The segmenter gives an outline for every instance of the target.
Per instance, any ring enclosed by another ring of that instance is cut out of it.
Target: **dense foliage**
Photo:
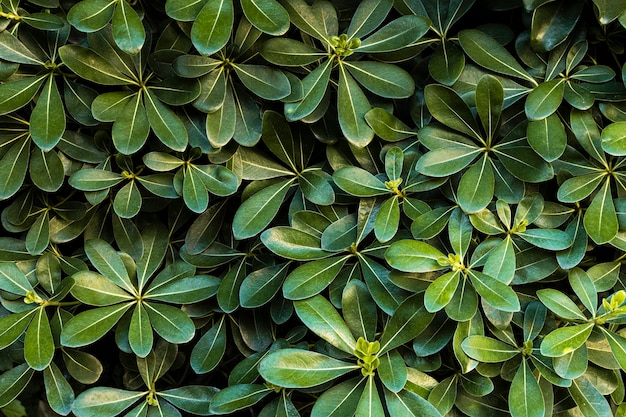
[[[8,417],[61,414],[80,417],[217,415],[279,417],[626,416],[626,277],[620,269],[626,254],[626,0],[615,0],[163,0],[1,0],[0,21],[0,411]]]

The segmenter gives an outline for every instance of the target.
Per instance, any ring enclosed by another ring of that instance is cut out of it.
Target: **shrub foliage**
[[[626,69],[624,64],[626,1],[622,0],[174,0],[1,0],[0,19],[0,411],[10,417],[34,415],[38,400],[57,414],[81,417],[219,415],[345,417],[466,416],[475,417],[626,416],[626,284],[621,268],[626,250]]]

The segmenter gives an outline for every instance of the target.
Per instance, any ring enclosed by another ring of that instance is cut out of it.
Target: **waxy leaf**
[[[304,388],[316,386],[335,379],[345,374],[354,370],[359,369],[358,365],[353,364],[335,359],[320,353],[296,349],[281,349],[270,353],[264,357],[259,366],[259,371],[261,375],[266,381],[279,386],[287,388]]]
[[[129,391],[115,388],[103,387],[95,387],[81,393],[76,399],[72,408],[73,413],[78,417],[91,417],[114,416],[119,414],[136,402],[147,393],[143,392]]]
[[[218,51],[225,46],[230,36],[234,20],[234,12],[232,0],[219,0],[217,1],[207,1],[195,19],[194,23],[191,30],[191,40],[198,51],[203,55],[210,55]]]
[[[594,326],[593,322],[565,327],[559,328],[546,335],[541,344],[541,354],[550,357],[558,357],[575,350],[584,344],[587,340]]]
[[[509,403],[509,408],[513,417],[540,417],[544,416],[545,408],[542,391],[540,386],[532,372],[527,360],[524,358],[512,381],[508,399]]]
[[[289,28],[289,16],[286,10],[275,0],[242,0],[241,5],[246,18],[258,29],[273,36],[278,36],[284,34]]]

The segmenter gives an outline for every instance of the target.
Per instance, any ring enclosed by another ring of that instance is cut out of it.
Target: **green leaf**
[[[241,6],[246,17],[250,23],[263,32],[275,36],[279,36],[285,33],[289,28],[289,15],[285,9],[275,0],[242,0]]]
[[[448,127],[482,141],[482,137],[480,130],[476,121],[468,106],[456,92],[450,88],[442,85],[434,84],[429,84],[424,88],[425,99],[429,110],[434,118]]]
[[[265,229],[270,223],[278,211],[294,180],[292,179],[286,179],[264,188],[250,197],[241,204],[234,215],[232,228],[235,238],[239,239],[243,239],[257,235]]]
[[[594,317],[596,313],[597,303],[597,291],[593,282],[587,273],[580,268],[576,267],[569,270],[568,279],[572,288],[580,301]]]
[[[606,338],[609,344],[611,352],[623,370],[626,366],[626,339],[618,334],[610,331],[601,326],[599,327]]]
[[[434,316],[426,310],[421,301],[423,297],[420,293],[408,298],[401,303],[395,311],[386,326],[380,338],[380,347],[379,355],[391,350],[411,340],[420,334],[428,325],[432,320]]]
[[[340,66],[340,75],[337,95],[338,117],[341,130],[348,141],[358,147],[364,147],[373,139],[374,133],[368,125],[364,117],[367,112],[372,108],[367,98],[352,76],[347,71],[342,63]]]
[[[388,0],[366,0],[361,2],[353,15],[347,30],[347,34],[349,38],[362,38],[370,33],[378,27],[384,20],[391,9],[393,2]]]
[[[139,293],[141,292],[150,277],[156,272],[164,258],[169,244],[167,231],[164,226],[158,223],[153,223],[143,229],[141,233],[141,239],[143,246],[143,251],[141,256],[137,262],[137,276]]]
[[[560,357],[553,358],[553,366],[555,371],[560,377],[568,379],[574,379],[579,377],[587,371],[588,367],[588,350],[585,344],[573,351],[567,353]]]
[[[26,139],[16,141],[0,159],[0,171],[4,173],[0,180],[0,200],[6,199],[14,195],[20,188],[23,184],[28,166],[30,147],[30,141]]]
[[[241,88],[235,88],[233,94],[236,111],[236,118],[234,138],[239,144],[250,147],[255,145],[260,140],[262,127],[262,120],[259,108],[251,96],[246,91]]]
[[[44,307],[39,307],[34,315],[26,332],[24,343],[24,358],[31,368],[40,371],[46,368],[51,362],[53,358],[55,347],[49,320]]]
[[[129,391],[115,388],[103,387],[95,387],[82,392],[76,399],[72,408],[73,413],[78,417],[91,417],[114,416],[118,415],[147,394],[143,392]]]
[[[102,275],[119,287],[125,289],[129,294],[134,294],[136,291],[125,266],[124,262],[120,256],[109,244],[102,240],[96,239],[87,240],[84,246],[86,254],[93,265]]]
[[[391,417],[439,417],[441,416],[439,412],[430,402],[418,395],[410,391],[402,390],[397,393],[387,390],[385,390],[385,397],[387,408]]]
[[[299,29],[315,38],[325,42],[328,37],[337,34],[338,26],[337,16],[335,8],[330,2],[326,1],[319,2],[311,6],[305,0],[291,0],[282,3],[283,7],[288,11],[291,22]]]
[[[415,240],[401,240],[391,244],[385,253],[385,258],[391,267],[404,272],[416,272],[421,273],[435,271],[446,268],[437,262],[443,258],[448,259],[442,252],[430,245],[424,242]]]
[[[564,126],[557,114],[554,113],[549,116],[539,120],[528,122],[527,134],[528,142],[535,152],[537,152],[542,158],[548,162],[552,162],[558,159],[564,153],[567,143],[567,138]]]
[[[79,30],[86,33],[98,31],[108,24],[113,15],[117,2],[113,0],[84,0],[75,4],[68,12],[67,18],[70,23]]]
[[[145,31],[141,20],[137,13],[128,2],[120,2],[115,9],[112,18],[112,32],[113,38],[117,46],[123,51],[131,55],[139,53],[146,39]]]
[[[74,280],[74,284],[71,290],[72,295],[78,300],[85,304],[102,307],[133,300],[133,296],[116,285],[114,278],[106,277],[91,271],[80,271],[72,276]]]
[[[352,195],[360,197],[370,197],[380,195],[388,194],[389,190],[383,182],[362,168],[351,166],[347,166],[339,169],[333,173],[333,179],[339,188]]]
[[[137,303],[132,314],[129,330],[129,343],[132,350],[137,356],[142,358],[147,356],[152,350],[154,338],[149,317],[142,303]]]
[[[520,354],[519,350],[515,347],[493,338],[480,335],[471,335],[462,341],[462,347],[464,352],[471,357],[481,362],[490,363],[497,363],[504,362]]]
[[[369,376],[364,389],[360,396],[355,415],[361,417],[371,417],[384,415],[384,411],[383,406],[375,383],[374,376]]]
[[[352,279],[346,284],[342,293],[342,313],[346,323],[354,337],[362,337],[366,340],[374,340],[376,330],[377,308],[366,284],[362,281],[356,279]]]
[[[144,97],[145,106],[147,118],[152,129],[161,142],[171,149],[177,151],[181,152],[185,150],[188,142],[188,138],[187,131],[180,119],[168,106],[164,104],[156,97],[152,91],[148,89]]]
[[[359,255],[359,262],[365,282],[374,300],[380,309],[391,316],[401,303],[411,295],[406,291],[395,285],[390,279],[390,272],[387,268],[367,257]]]
[[[399,197],[394,195],[393,197],[384,201],[376,217],[374,229],[376,237],[380,242],[386,242],[390,240],[394,237],[398,230],[400,218]]]
[[[227,89],[223,104],[216,110],[207,114],[206,121],[206,132],[208,139],[212,146],[219,147],[226,145],[231,139],[234,136],[237,123],[235,102],[232,93],[231,89]]]
[[[581,14],[585,2],[577,0],[575,1],[557,1],[545,3],[535,9],[532,21],[530,43],[534,50],[541,53],[553,50],[556,46],[562,43],[573,30]]]
[[[294,121],[302,119],[311,114],[319,105],[326,92],[329,81],[332,68],[332,61],[328,60],[323,64],[319,65],[304,78],[302,79],[303,93],[302,99],[294,103],[286,103],[284,109],[285,116],[288,121]]]
[[[495,247],[492,249],[483,268],[484,273],[506,284],[510,284],[514,277],[516,267],[516,263],[514,247],[512,240],[510,238],[506,238]]]
[[[98,380],[103,370],[103,367],[99,360],[94,356],[85,352],[73,349],[62,349],[64,363],[70,375],[82,384],[93,384]]]
[[[412,129],[399,119],[394,116],[386,110],[381,108],[377,107],[373,108],[364,115],[365,119],[376,135],[387,141],[393,142],[403,140],[416,134]]]
[[[626,8],[626,5],[619,2],[615,2],[606,0],[593,0],[593,2],[597,8],[599,14],[598,19],[601,25],[607,25],[621,15],[622,15]]]
[[[211,400],[210,405],[210,411],[211,415],[231,414],[239,410],[250,408],[271,393],[272,391],[262,384],[237,384],[225,388],[216,393]]]
[[[312,171],[306,171],[301,173],[298,179],[300,189],[305,198],[315,204],[326,206],[333,204],[335,201],[335,193],[333,188],[327,179],[331,177],[327,175],[323,175],[321,170],[314,170]]]
[[[207,275],[194,275],[195,271],[194,267],[184,262],[177,261],[168,265],[164,268],[158,274],[150,283],[143,296],[144,298],[178,304],[189,304],[201,301],[210,297],[216,293],[220,282],[218,278]]]
[[[130,155],[138,151],[145,143],[150,131],[150,127],[145,107],[141,99],[141,94],[136,94],[126,102],[120,115],[115,120],[112,131],[112,136],[114,144],[117,150],[124,154]]]
[[[526,359],[524,358],[514,377],[510,387],[508,401],[512,417],[542,417],[545,413],[545,406],[542,391],[530,368]]]
[[[208,0],[168,0],[165,4],[165,10],[168,16],[175,20],[186,21],[193,21],[197,16],[207,1]]]
[[[489,139],[494,138],[500,125],[500,118],[504,102],[504,90],[501,83],[495,76],[487,75],[481,77],[476,86],[476,108],[483,127],[483,131],[487,133]]]
[[[485,208],[491,201],[493,197],[495,178],[490,158],[486,154],[483,158],[472,165],[463,175],[459,183],[457,195],[459,205],[464,212],[469,213],[475,213]]]
[[[135,181],[134,180],[129,182],[119,189],[115,196],[113,207],[116,214],[120,217],[129,219],[135,217],[140,211],[142,203],[142,198]]]
[[[537,291],[537,295],[542,303],[558,316],[568,320],[586,320],[586,317],[582,314],[577,306],[568,296],[557,290],[549,288],[550,289],[542,289]]]
[[[307,299],[294,302],[294,307],[297,314],[301,321],[312,331],[335,347],[352,355],[356,347],[356,341],[347,325],[337,311],[327,299],[320,295],[317,295]]]
[[[326,57],[326,54],[320,50],[297,40],[288,38],[280,38],[271,38],[262,44],[260,51],[261,56],[271,63],[280,66],[305,66]]]
[[[73,404],[75,395],[71,386],[55,363],[51,363],[43,372],[46,395],[46,397],[51,408],[57,413],[63,415],[69,414]]]
[[[291,90],[289,81],[285,75],[281,71],[271,67],[259,65],[245,64],[234,64],[233,68],[240,80],[247,88],[260,97],[269,100],[278,100],[283,98],[290,94]]]
[[[180,387],[157,392],[159,396],[165,399],[177,408],[186,412],[198,415],[206,415],[211,401],[214,396],[218,392],[217,388],[211,386],[201,385],[187,385],[189,386]]]
[[[565,82],[560,78],[542,83],[531,91],[526,100],[525,105],[525,111],[528,118],[533,121],[543,119],[553,114],[558,108],[562,101],[564,93],[564,86]]]
[[[210,55],[218,51],[225,46],[230,37],[234,20],[234,12],[232,0],[219,0],[217,1],[207,1],[195,19],[194,23],[191,30],[191,39],[198,52],[203,55]]]
[[[326,288],[337,276],[348,259],[348,256],[341,256],[322,259],[304,263],[296,268],[287,276],[283,285],[283,295],[286,299],[293,300],[301,300],[318,294]]]
[[[616,156],[622,156],[626,155],[626,122],[618,122],[616,123],[611,123],[602,130],[601,138],[602,142],[602,149],[609,154]]]
[[[516,312],[520,310],[520,303],[517,295],[511,287],[496,279],[490,276],[480,272],[471,270],[469,274],[472,284],[476,291],[483,299],[485,301],[493,307],[499,310],[511,312]]]
[[[559,188],[557,195],[558,200],[567,203],[575,203],[589,196],[598,186],[604,179],[604,175],[600,173],[593,173],[573,177],[566,180]]]
[[[406,71],[395,65],[376,61],[345,61],[345,65],[350,73],[356,80],[360,84],[373,93],[379,96],[386,98],[398,99],[408,97],[412,95],[414,91],[414,82],[412,77]]]
[[[363,40],[360,46],[354,51],[365,53],[375,53],[397,51],[407,47],[418,40],[428,31],[430,24],[429,18],[419,15],[409,14],[393,20]]]
[[[183,182],[183,198],[187,207],[192,211],[196,213],[202,213],[207,209],[209,202],[209,197],[206,189],[201,179],[194,169],[189,168],[185,170]]]
[[[428,65],[430,75],[439,83],[449,86],[453,85],[459,78],[465,66],[465,55],[455,44],[444,39],[437,47],[431,56]]]
[[[30,292],[34,291],[32,285],[22,271],[14,263],[2,262],[0,265],[0,289],[18,295],[26,296]]]
[[[32,151],[29,167],[30,177],[34,184],[41,190],[49,192],[57,192],[61,187],[65,179],[65,174],[63,164],[57,152],[53,151],[46,152],[40,149],[36,149]]]
[[[196,374],[203,374],[211,371],[219,364],[226,351],[226,346],[227,336],[225,316],[221,316],[223,317],[209,329],[198,341],[191,352],[190,360],[190,364]]]
[[[29,325],[33,315],[40,312],[37,308],[16,313],[14,313],[0,318],[0,344],[0,349],[5,349],[15,342],[26,330]]]
[[[323,392],[315,402],[311,411],[311,417],[339,417],[347,415],[353,415],[357,409],[358,405],[363,394],[363,381],[366,379],[362,377],[356,377],[342,382],[335,385]]]
[[[239,291],[239,295],[241,306],[247,308],[257,308],[269,302],[278,292],[288,272],[289,263],[283,263],[271,266],[256,270],[246,276],[242,282]]]
[[[276,254],[289,259],[300,260],[312,260],[327,257],[329,254],[320,247],[321,243],[320,238],[294,228],[282,226],[277,226],[264,231],[261,235],[261,240],[266,247]]]
[[[276,351],[271,352],[263,358],[259,365],[259,371],[261,375],[266,381],[279,386],[287,388],[304,388],[316,386],[336,379],[349,372],[359,369],[358,365],[353,364],[335,359],[320,353],[297,349],[281,349]]]
[[[458,35],[461,46],[467,55],[475,62],[479,65],[501,74],[530,81],[534,85],[538,85],[531,75],[525,70],[521,66],[509,52],[499,43],[493,38],[485,33],[475,29],[461,30]]]
[[[0,408],[6,407],[10,403],[24,390],[34,374],[35,370],[29,367],[27,363],[23,363],[15,367],[4,372],[0,377]]]
[[[335,221],[323,231],[321,239],[321,245],[322,249],[333,252],[338,252],[346,249],[357,243],[357,238],[356,234],[358,227],[358,216],[354,214],[349,214],[351,215],[344,216]]]
[[[38,77],[28,77],[20,80],[4,82],[0,85],[0,115],[9,114],[21,108],[29,103],[39,90],[48,75],[46,74]]]
[[[574,351],[585,343],[593,330],[594,324],[592,323],[587,323],[558,328],[546,335],[542,342],[540,351],[543,356],[554,357],[562,356],[567,353]]]
[[[460,280],[460,271],[450,271],[440,276],[428,286],[424,295],[424,301],[425,307],[429,312],[433,313],[438,311],[445,307],[452,299]]]
[[[44,212],[43,214],[39,215],[28,231],[26,238],[26,247],[29,253],[35,255],[41,254],[48,246],[50,241],[50,237],[49,216],[48,212]]]
[[[607,401],[594,385],[584,376],[572,380],[572,385],[567,389],[584,416],[595,417],[603,417],[612,415],[611,409]]]
[[[481,151],[480,148],[473,146],[449,146],[451,147],[431,150],[419,159],[416,165],[416,170],[425,175],[437,177],[446,177],[462,170],[474,161]]]
[[[377,373],[383,384],[387,389],[393,392],[398,392],[403,389],[407,381],[408,375],[407,368],[401,355],[397,350],[393,350],[379,356],[380,364],[377,369]]]
[[[80,77],[98,84],[105,85],[120,85],[135,84],[134,80],[129,78],[117,69],[114,65],[110,65],[106,59],[92,50],[83,46],[77,45],[64,45],[58,49],[59,55],[66,66]]]
[[[589,237],[598,244],[606,243],[614,238],[618,232],[619,226],[611,192],[611,186],[608,177],[602,187],[598,192],[587,209],[584,216],[584,227]]]
[[[550,250],[563,250],[568,248],[571,246],[572,242],[568,234],[558,229],[526,229],[528,230],[515,234],[521,237],[529,243],[540,248]]]
[[[43,62],[25,45],[14,35],[7,31],[0,32],[0,58],[10,62],[32,65],[43,65]]]
[[[92,309],[82,312],[75,316],[66,323],[61,334],[61,344],[66,347],[77,347],[89,345],[101,338],[120,320],[122,316],[134,303],[125,303],[111,306]]]
[[[195,334],[195,327],[192,320],[180,309],[169,305],[145,302],[144,305],[147,311],[153,328],[162,338],[171,343],[178,344],[189,342]]]

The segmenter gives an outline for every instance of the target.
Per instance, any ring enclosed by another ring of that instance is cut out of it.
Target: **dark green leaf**
[[[55,348],[49,320],[44,307],[39,307],[37,313],[35,313],[26,332],[24,343],[24,358],[31,368],[41,371],[47,367],[51,362],[53,358]]]
[[[195,19],[191,31],[191,39],[198,52],[203,55],[210,55],[218,51],[225,46],[230,37],[234,19],[234,12],[232,0],[220,0],[216,1],[207,1]]]

